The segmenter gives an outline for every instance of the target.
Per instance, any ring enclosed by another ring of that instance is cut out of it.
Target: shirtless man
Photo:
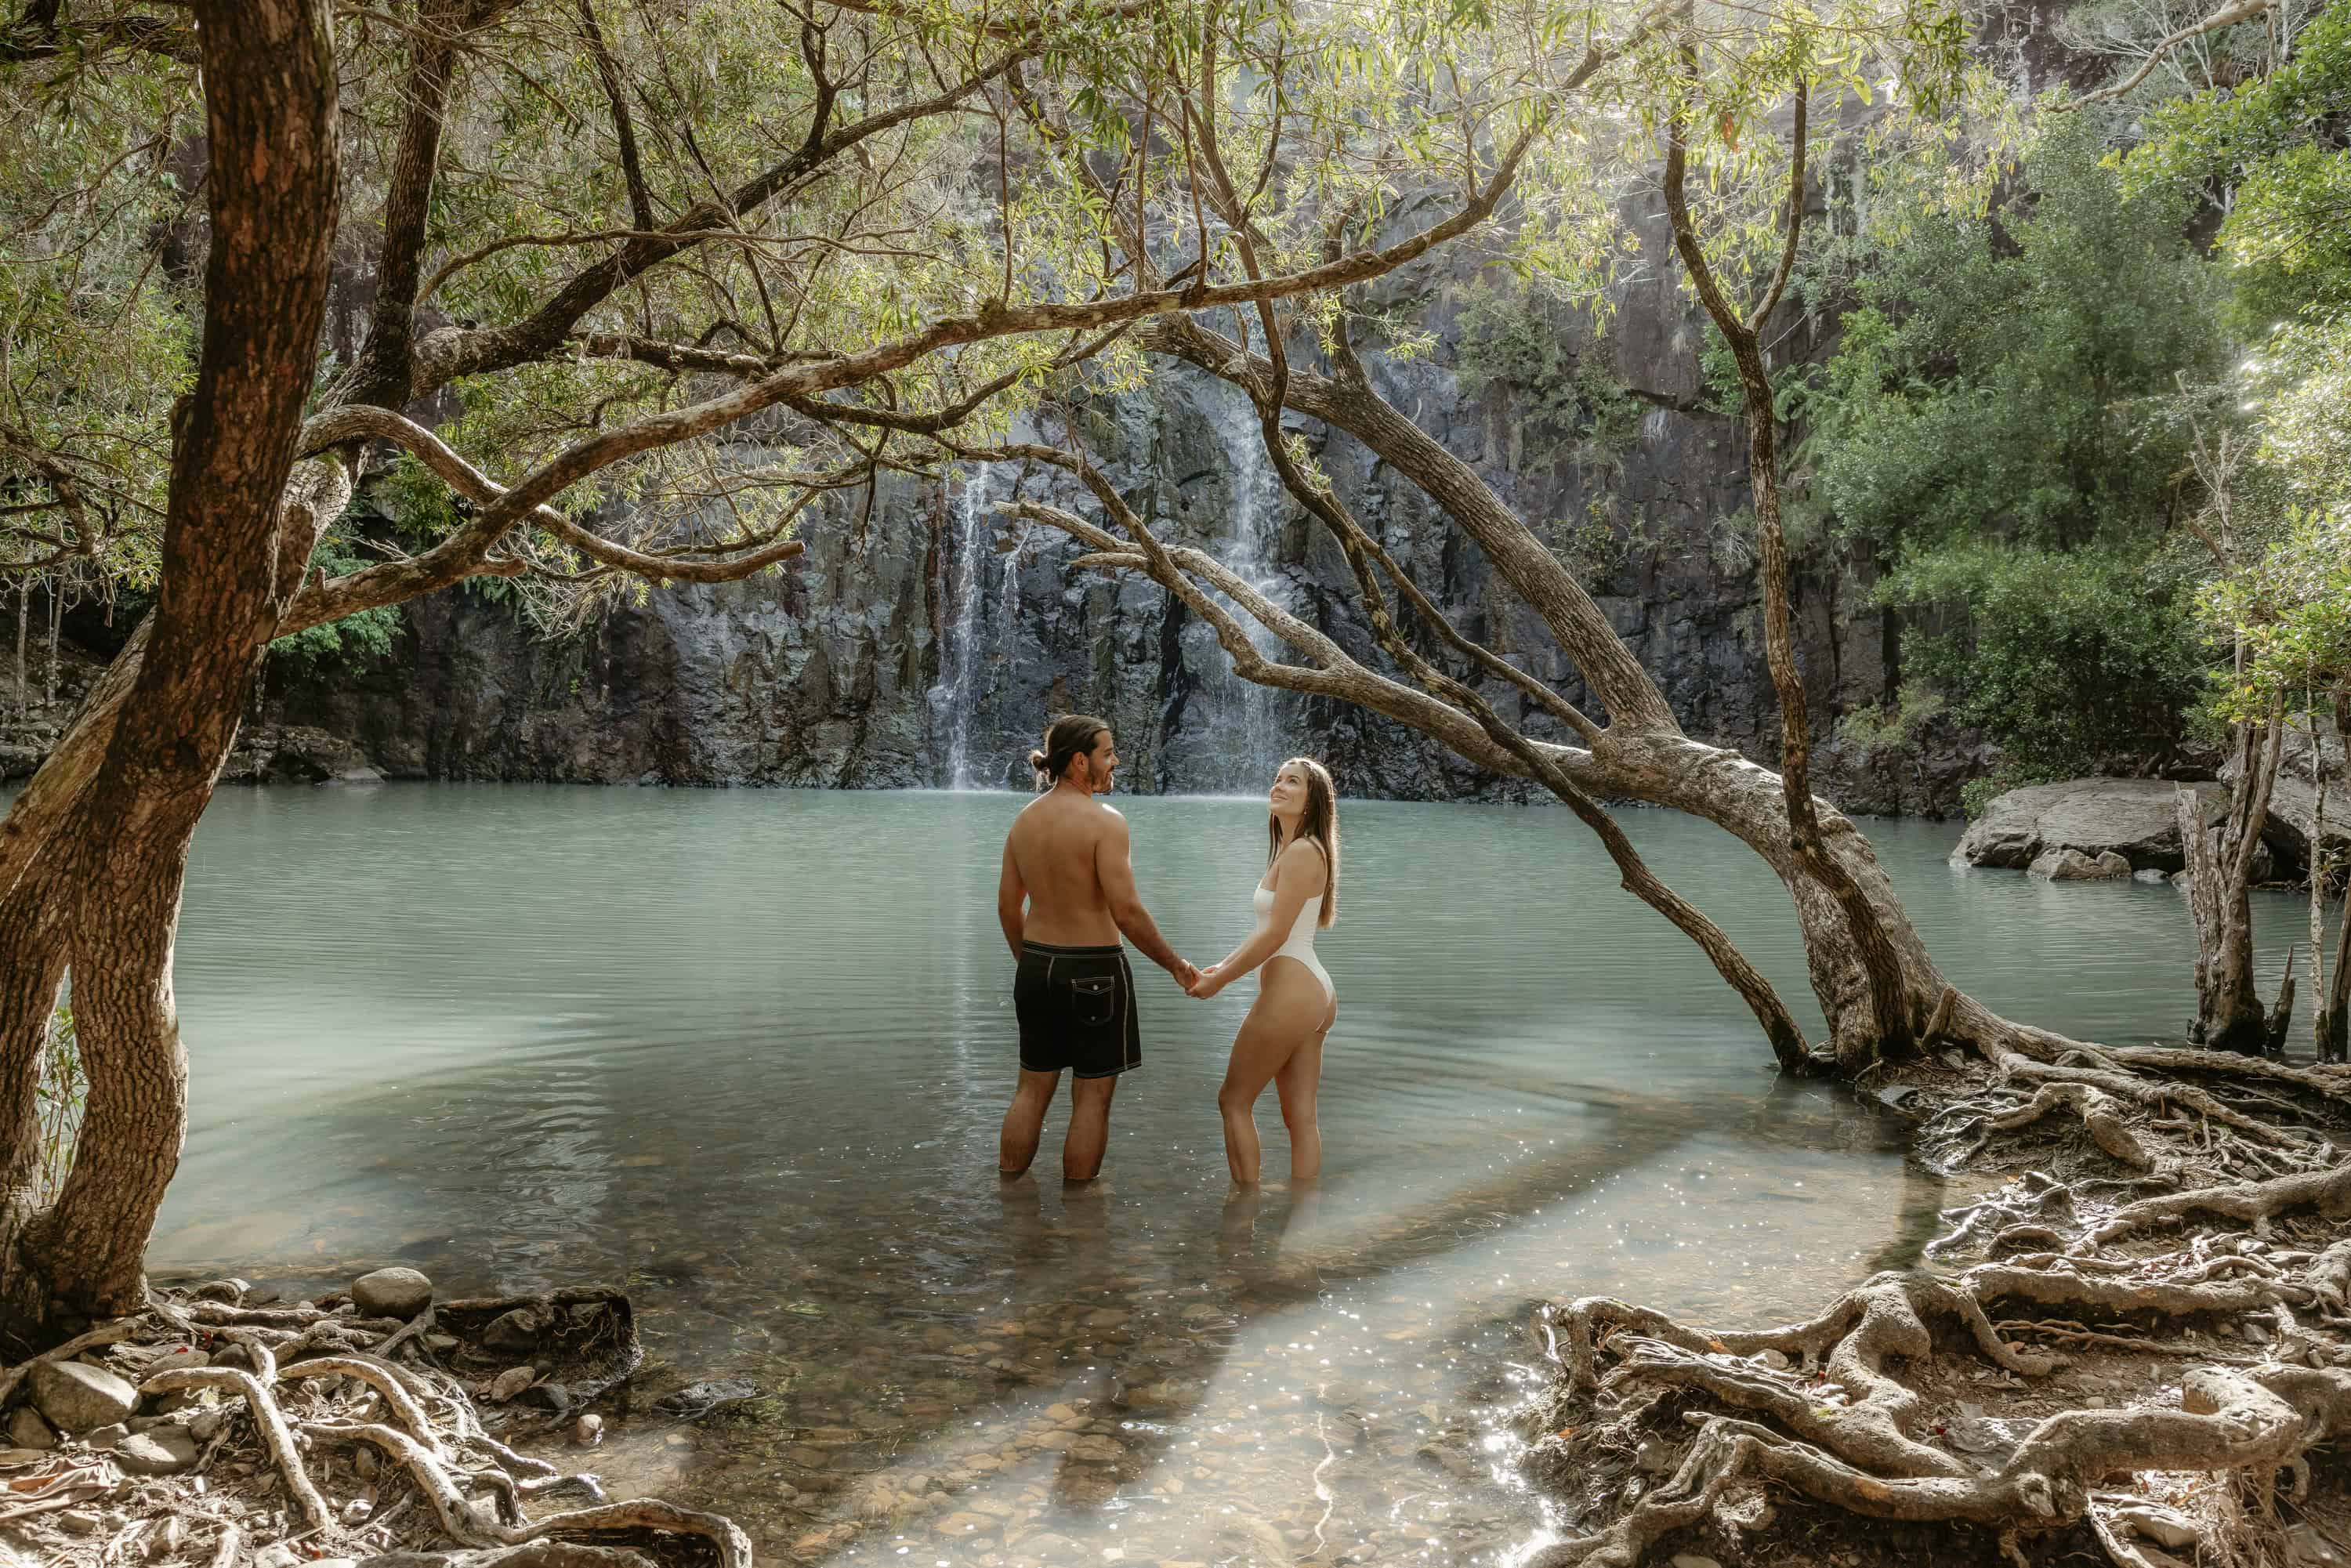
[[[1117,758],[1110,728],[1099,718],[1075,714],[1056,720],[1029,760],[1046,791],[1019,813],[1006,841],[998,894],[998,917],[1018,966],[1014,997],[1020,1031],[1019,1083],[1002,1125],[999,1166],[1006,1177],[1024,1174],[1037,1153],[1045,1114],[1065,1068],[1072,1073],[1071,1120],[1063,1148],[1063,1179],[1082,1182],[1097,1176],[1106,1149],[1108,1112],[1118,1074],[1140,1065],[1140,1041],[1133,977],[1119,938],[1122,933],[1188,990],[1199,973],[1167,946],[1136,893],[1130,860],[1128,826],[1121,814],[1092,798],[1110,789]]]

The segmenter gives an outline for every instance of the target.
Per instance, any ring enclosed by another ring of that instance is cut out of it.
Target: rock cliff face
[[[1482,775],[1421,737],[1367,713],[1253,688],[1233,677],[1209,628],[1151,584],[1070,573],[1073,542],[994,512],[1021,476],[985,468],[947,483],[887,482],[862,530],[852,507],[807,520],[808,554],[773,576],[731,586],[676,588],[618,605],[570,639],[535,641],[507,605],[461,590],[411,605],[393,655],[378,667],[321,680],[273,674],[256,717],[346,737],[391,777],[883,787],[1027,784],[1020,760],[1052,712],[1097,711],[1117,726],[1128,787],[1148,791],[1258,791],[1281,757],[1302,751],[1326,758],[1349,794],[1405,798],[1520,798],[1524,787]],[[1457,261],[1390,286],[1438,336],[1434,356],[1373,365],[1388,397],[1479,470],[1579,571],[1694,734],[1775,758],[1777,710],[1762,659],[1741,430],[1734,420],[1625,401],[1605,441],[1561,431],[1562,386],[1493,384],[1472,396],[1455,375],[1471,288]],[[1098,414],[1101,455],[1123,491],[1168,536],[1210,549],[1352,647],[1367,647],[1338,551],[1280,492],[1240,393],[1180,367]],[[1859,601],[1854,573],[1814,560],[1793,584],[1801,662],[1813,692],[1823,789],[1852,810],[1947,811],[1981,759],[1960,736],[1891,757],[1854,751],[1834,737],[1839,715],[1879,703],[1895,685],[1890,625]],[[1416,489],[1340,434],[1322,453],[1343,496],[1462,626],[1587,699],[1537,622]],[[1623,296],[1605,342],[1564,312],[1531,324],[1556,336],[1554,361],[1674,401],[1694,392],[1700,326],[1661,277]],[[1782,352],[1816,353],[1825,345],[1814,325],[1792,319]],[[1646,254],[1667,254],[1663,231],[1644,235]]]

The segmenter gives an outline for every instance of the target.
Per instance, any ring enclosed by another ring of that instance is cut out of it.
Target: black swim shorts
[[[1016,977],[1015,1003],[1020,1035],[1019,1061],[1023,1070],[1050,1072],[1071,1071],[1077,1079],[1108,1078],[1139,1066],[1142,1054],[1133,977],[1123,946],[1065,947],[1025,941]]]

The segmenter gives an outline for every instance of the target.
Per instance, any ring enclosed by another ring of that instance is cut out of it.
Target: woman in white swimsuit
[[[1275,1083],[1291,1145],[1291,1180],[1303,1183],[1318,1177],[1322,1155],[1315,1107],[1324,1040],[1337,1015],[1335,988],[1313,950],[1314,932],[1335,919],[1339,852],[1334,789],[1330,774],[1319,761],[1300,758],[1282,763],[1269,796],[1270,870],[1254,893],[1255,929],[1223,962],[1202,970],[1191,994],[1205,999],[1252,969],[1261,971],[1258,995],[1237,1035],[1218,1100],[1230,1172],[1237,1184],[1258,1183],[1261,1153],[1253,1117],[1254,1104],[1269,1082]]]

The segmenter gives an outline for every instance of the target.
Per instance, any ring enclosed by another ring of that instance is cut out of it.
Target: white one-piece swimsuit
[[[1314,937],[1322,903],[1320,895],[1307,900],[1285,941],[1267,961],[1270,965],[1273,957],[1290,957],[1300,961],[1311,972],[1325,991],[1327,1000],[1335,1001],[1335,987],[1314,952]],[[1256,887],[1252,900],[1256,924],[1260,927],[1270,922],[1276,897],[1273,890],[1261,884]]]

